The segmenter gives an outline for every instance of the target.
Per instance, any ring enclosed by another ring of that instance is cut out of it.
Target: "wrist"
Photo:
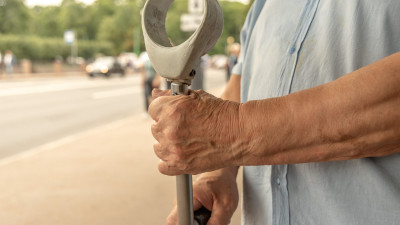
[[[217,114],[222,122],[218,124],[222,125],[221,127],[217,126],[215,130],[219,133],[219,140],[224,140],[219,147],[219,151],[224,155],[223,158],[224,159],[222,167],[241,166],[241,156],[242,154],[240,150],[241,136],[241,130],[239,118],[239,113],[240,103],[235,102],[227,100],[224,100],[218,110]]]
[[[292,110],[285,97],[279,97],[262,100],[250,101],[241,105],[239,112],[243,151],[242,149],[243,155],[242,154],[243,161],[242,165],[261,165],[284,164],[285,160],[285,156],[284,151],[289,147],[286,145],[290,145],[293,134],[292,132],[293,124]]]

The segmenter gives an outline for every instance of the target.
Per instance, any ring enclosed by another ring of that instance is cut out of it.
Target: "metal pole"
[[[193,197],[192,186],[192,175],[184,174],[185,175],[180,175],[176,177],[177,198],[178,214],[178,225],[194,225]],[[184,95],[188,95],[188,85],[180,83],[171,83],[171,89],[172,95],[178,95],[182,94]]]
[[[70,64],[73,65],[74,64],[74,60],[73,55],[74,55],[73,44],[71,44],[71,55]]]

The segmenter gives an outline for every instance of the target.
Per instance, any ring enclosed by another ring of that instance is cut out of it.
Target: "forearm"
[[[227,85],[226,86],[224,91],[221,96],[221,99],[228,100],[235,102],[240,103],[240,95],[241,81],[241,77],[240,75],[232,74],[230,79]]]
[[[248,102],[240,106],[239,115],[243,140],[249,140],[241,149],[242,164],[249,165],[280,164],[343,160],[367,157],[382,156],[400,152],[400,52],[361,69],[346,75],[336,81],[279,98]]]

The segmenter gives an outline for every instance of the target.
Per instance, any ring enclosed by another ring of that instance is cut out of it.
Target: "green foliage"
[[[11,33],[20,34],[27,33],[29,27],[30,15],[29,9],[25,5],[23,0],[0,0],[0,33]]]
[[[106,17],[102,22],[99,28],[98,39],[111,42],[114,44],[114,55],[124,51],[132,51],[133,47],[134,31],[135,28],[139,30],[141,29],[141,23],[140,8],[136,4],[127,2],[126,4],[117,7],[116,13],[112,16]]]
[[[146,0],[96,0],[92,5],[86,5],[77,0],[63,0],[60,6],[50,6],[42,7],[38,6],[31,8],[26,7],[23,0],[0,0],[0,47],[3,51],[9,45],[16,49],[14,53],[25,58],[38,59],[52,59],[58,55],[65,57],[70,54],[70,49],[62,41],[64,30],[74,30],[79,43],[79,55],[86,58],[92,57],[94,52],[101,52],[114,55],[127,51],[132,52],[135,46],[144,52],[144,44],[142,33],[140,12]],[[236,2],[219,0],[224,13],[224,29],[221,37],[215,47],[211,50],[210,54],[224,54],[226,49],[226,39],[233,36],[238,43],[240,31],[246,16],[249,6]],[[186,40],[192,33],[180,31],[180,18],[182,14],[188,13],[188,0],[175,0],[168,12],[166,23],[167,33],[173,43],[179,44]],[[22,38],[22,34],[27,35]]]
[[[38,36],[45,37],[62,37],[63,33],[63,31],[61,27],[61,25],[58,21],[58,15],[60,14],[61,8],[59,7],[52,6],[48,7],[44,7],[36,6],[31,11],[33,19],[31,23],[32,34],[33,33]]]
[[[229,37],[233,37],[236,43],[240,41],[240,33],[247,14],[248,9],[247,6],[238,2],[220,1],[221,8],[223,9],[224,15],[224,29],[220,39],[215,46],[210,52],[210,54],[222,54],[226,53],[227,39]]]
[[[58,22],[62,31],[69,30],[69,29],[74,30],[78,37],[82,39],[88,39],[87,26],[88,22],[89,22],[87,17],[85,5],[83,3],[79,3],[75,0],[63,0],[58,18]]]
[[[8,49],[12,50],[15,55],[20,59],[43,60],[53,60],[57,57],[61,57],[66,58],[70,56],[71,52],[71,47],[65,44],[64,39],[50,38],[40,38],[36,36],[7,35],[6,35],[0,35],[0,51],[4,52]],[[92,58],[98,54],[110,55],[112,51],[112,46],[109,42],[93,41],[80,41],[77,43],[78,47],[78,56],[86,58]]]

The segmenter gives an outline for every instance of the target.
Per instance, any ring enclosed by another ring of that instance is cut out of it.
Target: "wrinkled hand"
[[[237,161],[240,157],[240,153],[234,150],[231,146],[238,145],[237,141],[240,137],[239,114],[239,103],[223,100],[215,97],[203,91],[191,91],[189,96],[182,95],[174,96],[170,96],[170,91],[162,91],[155,89],[153,93],[154,100],[149,108],[149,115],[156,121],[152,128],[153,137],[158,141],[154,146],[155,153],[161,160],[158,166],[160,172],[167,175],[192,174],[196,174],[230,166],[238,165]]]
[[[231,218],[237,207],[239,199],[237,185],[235,176],[229,173],[225,173],[220,170],[209,173],[202,174],[195,182],[193,186],[193,207],[195,211],[199,209],[203,206],[212,212],[210,219],[206,225],[229,225]],[[176,203],[174,208],[167,219],[167,225],[178,225],[177,205],[176,207]]]

